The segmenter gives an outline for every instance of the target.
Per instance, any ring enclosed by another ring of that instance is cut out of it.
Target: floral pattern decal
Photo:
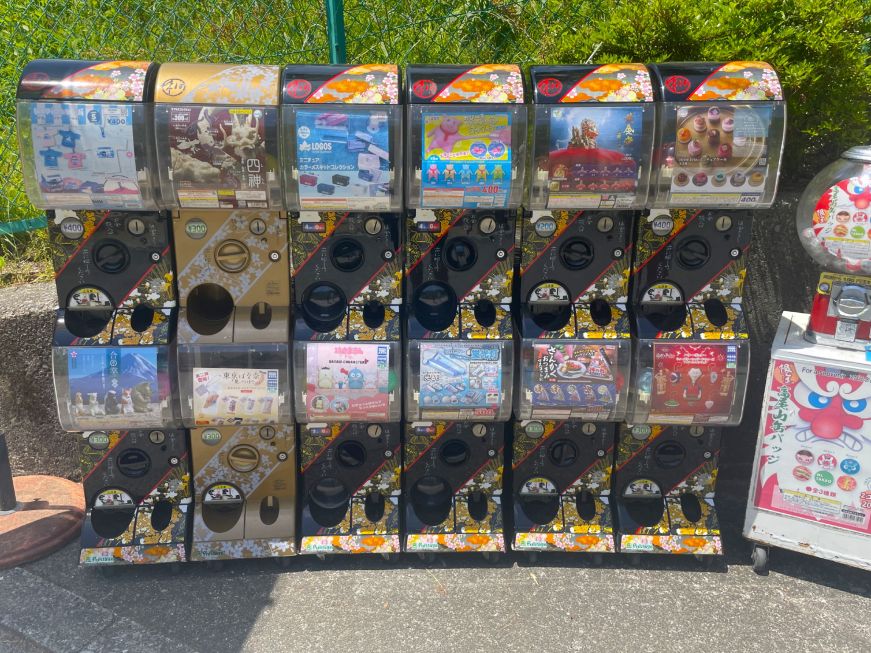
[[[389,64],[373,64],[356,66],[338,75],[324,84],[310,96],[306,99],[306,103],[382,104],[398,104],[399,100],[398,71],[398,66]]]
[[[688,99],[694,101],[740,100],[747,101],[780,101],[784,99],[781,85],[777,74],[769,63],[755,61],[736,61],[725,64],[702,83]]]
[[[70,75],[43,93],[43,99],[89,100],[141,102],[144,98],[144,82],[151,62],[139,61],[121,61],[101,62]]]
[[[654,101],[651,80],[648,70],[643,64],[631,63],[619,63],[602,65],[576,84],[570,90],[559,102],[564,103],[601,102],[650,102]]]
[[[524,103],[524,90],[522,74],[519,66],[512,64],[488,64],[475,67],[463,73],[446,87],[434,98],[432,102],[443,103]]]

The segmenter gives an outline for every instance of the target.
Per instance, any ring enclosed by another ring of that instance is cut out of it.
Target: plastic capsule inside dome
[[[822,268],[833,272],[871,274],[871,146],[857,146],[848,150],[837,160],[818,173],[808,185],[802,196],[797,210],[796,225],[800,241],[807,252]]]

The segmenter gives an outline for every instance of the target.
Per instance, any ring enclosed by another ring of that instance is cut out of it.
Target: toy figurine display
[[[871,475],[871,437],[867,420],[871,418],[871,364],[869,360],[869,332],[871,297],[871,253],[867,214],[871,198],[871,146],[853,147],[811,180],[800,200],[796,219],[799,238],[810,256],[824,268],[812,304],[811,314],[784,313],[772,348],[749,500],[743,535],[756,543],[753,554],[754,569],[762,573],[768,568],[768,545],[790,549],[865,569],[871,569]]]
[[[282,80],[282,131],[286,147],[285,183],[293,263],[295,328],[293,345],[296,419],[299,423],[302,520],[300,526],[300,552],[322,556],[338,553],[377,553],[387,556],[400,552],[400,459],[402,287],[402,143],[399,69],[396,65],[375,64],[354,66],[294,65],[285,67]]]
[[[776,192],[786,117],[777,74],[764,62],[532,66],[530,88],[514,64],[448,65],[271,65],[38,60],[24,68],[16,96],[24,186],[34,205],[46,211],[59,302],[52,351],[60,425],[78,436],[87,504],[80,562],[88,565],[356,554],[478,552],[491,559],[508,550],[543,552],[718,554],[722,549],[714,499],[722,427],[740,423],[748,378],[749,341],[742,297],[753,210],[771,206]],[[871,340],[871,270],[867,212],[871,201],[870,148],[854,148],[813,182],[800,206],[799,233],[810,253],[824,266],[809,326],[793,315],[775,353],[753,508],[757,524],[786,515],[841,528],[839,541],[823,555],[865,564],[855,553],[871,519],[863,471],[863,352]],[[796,440],[774,455],[771,431],[778,429]],[[818,344],[798,350],[799,331]],[[850,351],[836,364],[829,345]],[[780,470],[787,450],[797,464]]]
[[[172,213],[180,302],[177,366],[183,424],[191,430],[191,450],[195,493],[191,558],[212,561],[242,557],[281,557],[295,554],[295,436],[293,432],[290,375],[290,286],[287,218],[283,212],[278,155],[279,68],[275,66],[171,63],[160,66],[155,83],[155,135],[162,202]]]
[[[440,551],[477,550],[491,553],[505,551],[501,500],[505,422],[511,417],[514,327],[511,320],[516,224],[523,191],[527,117],[523,76],[519,67],[508,63],[471,66],[409,66],[406,71],[408,169],[406,235],[407,368],[405,470],[408,484],[406,549],[426,555]],[[475,507],[465,511],[463,496],[471,490]],[[423,467],[429,472],[410,484]],[[477,474],[485,471],[490,477],[485,483]],[[490,453],[479,460],[475,453],[485,450]]]
[[[631,209],[643,207],[647,196],[654,127],[654,100],[648,70],[643,64],[610,64],[602,66],[533,66],[531,70],[535,104],[534,153],[531,160],[529,209],[522,215],[518,325],[522,336],[516,388],[513,457],[515,524],[514,549],[533,552],[566,550],[599,553],[616,551],[609,497],[615,426],[625,415],[629,391],[631,348],[628,307],[633,225],[636,215]]]
[[[632,308],[635,337],[634,372],[627,422],[633,426],[620,430],[614,487],[621,549],[635,552],[711,554],[722,553],[714,503],[714,487],[720,432],[716,427],[740,424],[749,368],[749,337],[742,298],[753,208],[768,208],[775,197],[785,125],[785,108],[778,76],[765,62],[651,64],[655,94],[659,98],[650,212],[638,218],[632,270]],[[700,474],[705,478],[694,483],[692,494],[679,482]],[[640,460],[650,461],[644,477],[636,466]],[[706,452],[702,467],[697,455]]]

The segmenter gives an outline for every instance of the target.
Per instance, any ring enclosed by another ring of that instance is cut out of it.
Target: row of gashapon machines
[[[720,427],[740,422],[749,353],[741,300],[752,208],[767,207],[774,199],[784,127],[783,104],[775,73],[763,63],[532,67],[534,106],[528,192],[526,196],[527,90],[517,65],[408,66],[403,98],[396,66],[273,66],[36,61],[26,68],[17,93],[20,136],[27,191],[35,205],[48,209],[60,307],[54,345],[55,383],[62,426],[80,434],[88,515],[83,535],[82,563],[274,557],[302,554],[479,551],[491,556],[505,550],[505,519],[514,523],[512,547],[518,550],[720,552],[713,501]],[[514,514],[503,515],[503,470],[509,483]]]

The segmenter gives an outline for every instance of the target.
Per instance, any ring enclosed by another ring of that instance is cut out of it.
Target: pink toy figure
[[[430,182],[436,181],[437,182],[439,178],[439,174],[438,169],[436,164],[431,164],[428,169],[427,174],[427,180]]]
[[[449,116],[445,116],[439,125],[432,129],[427,135],[430,139],[430,144],[426,152],[428,152],[434,149],[441,149],[447,153],[453,151],[455,143],[463,138],[459,133],[459,129],[463,122],[458,118]]]

